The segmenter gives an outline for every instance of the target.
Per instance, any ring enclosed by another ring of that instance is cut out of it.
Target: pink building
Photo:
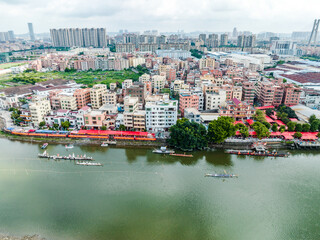
[[[55,91],[50,91],[49,94],[50,103],[51,107],[53,110],[60,109],[61,109],[61,105],[60,98],[58,95],[63,92],[61,91],[63,90],[53,90]]]
[[[187,108],[193,108],[198,109],[199,107],[199,96],[195,95],[187,94],[182,93],[184,94],[180,94],[179,99],[179,109],[181,113],[182,116],[184,116],[184,109]]]
[[[83,107],[87,106],[88,103],[90,103],[90,89],[88,88],[84,89],[79,89],[75,90],[75,91],[73,95],[76,99],[77,104],[77,108],[79,109]]]
[[[231,101],[227,101],[225,107],[221,107],[220,110],[220,116],[225,116],[232,117],[236,120],[241,120],[250,119],[254,113],[255,111],[254,107],[248,103],[243,101],[242,102],[235,98],[234,97]]]
[[[299,104],[301,94],[301,90],[298,88],[293,85],[295,84],[283,84],[284,89],[283,104],[288,105],[286,106],[291,106]]]
[[[242,100],[252,105],[253,105],[255,93],[255,87],[253,82],[244,82],[242,85]]]
[[[107,113],[96,110],[94,110],[84,115],[84,122],[86,127],[90,129],[101,129],[102,126],[104,126],[104,121],[106,118],[106,114]]]
[[[260,82],[257,88],[257,93],[258,101],[260,102],[261,106],[270,106],[273,104],[274,100],[275,87],[274,84],[269,81],[263,81],[261,82]]]

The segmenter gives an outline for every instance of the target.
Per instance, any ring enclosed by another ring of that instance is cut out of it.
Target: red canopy
[[[261,110],[267,110],[265,109],[276,108],[273,106],[264,106],[260,107],[256,107],[256,109]]]
[[[270,123],[274,122],[275,121],[268,116],[265,117],[267,122]]]
[[[246,120],[249,125],[251,125],[255,122],[251,119],[248,119]]]
[[[156,135],[147,132],[143,132],[129,131],[120,131],[102,130],[80,130],[79,129],[78,134],[87,135],[109,135],[126,136],[142,136],[146,137],[150,136],[154,137]]]
[[[275,120],[276,123],[280,126],[285,126],[285,124],[280,120]]]

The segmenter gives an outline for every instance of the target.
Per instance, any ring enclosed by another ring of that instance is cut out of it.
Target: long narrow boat
[[[172,156],[185,157],[193,157],[193,155],[191,154],[184,154],[186,153],[182,154],[180,154],[172,153],[168,155]]]
[[[209,177],[224,178],[233,178],[238,177],[238,175],[230,174],[213,174],[207,173],[209,174],[205,174],[205,177]]]
[[[283,152],[271,151],[272,152],[265,150],[266,151],[261,151],[243,150],[227,150],[226,153],[240,155],[258,156],[276,157],[287,157],[289,156],[289,152],[287,153]]]
[[[76,162],[76,165],[87,166],[102,166],[104,165],[100,163],[86,162]]]

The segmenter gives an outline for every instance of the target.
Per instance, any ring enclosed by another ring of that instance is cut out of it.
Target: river
[[[93,157],[98,162],[103,163],[104,167],[94,167],[78,166],[72,161],[63,160],[57,161],[37,158],[37,154],[42,151],[39,144],[0,139],[0,234],[15,235],[38,234],[47,239],[70,239],[155,240],[198,239],[223,240],[249,240],[254,239],[265,240],[320,239],[320,152],[294,152],[287,158],[270,158],[229,155],[220,150],[205,152],[195,152],[193,159],[152,154],[152,149],[136,148],[123,148],[77,145],[72,149],[66,150],[64,146],[49,144],[47,151],[51,154],[86,154]],[[204,177],[205,173],[223,173],[225,169],[229,173],[238,174],[239,178],[224,180]]]

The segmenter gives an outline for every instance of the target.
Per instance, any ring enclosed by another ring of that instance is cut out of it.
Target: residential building
[[[68,110],[77,110],[77,102],[75,97],[66,95],[63,95],[60,97],[61,109]]]
[[[107,86],[104,84],[96,84],[91,88],[90,93],[91,104],[93,109],[98,109],[103,103],[102,97],[103,95],[107,90]]]
[[[160,90],[164,88],[166,81],[166,77],[161,75],[156,75],[152,76],[152,81],[151,79],[152,87],[154,92],[160,92]]]
[[[38,96],[34,96],[31,103],[29,104],[29,108],[31,115],[32,123],[36,126],[38,126],[40,122],[44,121],[44,116],[48,114],[51,110],[50,101],[45,97]]]
[[[80,109],[83,107],[87,106],[90,102],[90,88],[85,88],[87,89],[76,89],[73,95],[76,98],[77,108]]]
[[[195,95],[187,94],[183,93],[179,95],[179,110],[182,116],[184,116],[184,110],[187,108],[193,108],[198,109],[199,107],[199,96]]]
[[[106,29],[104,28],[65,28],[61,29],[50,29],[50,33],[52,41],[54,47],[91,47],[102,48],[106,46]]]
[[[241,120],[250,119],[254,113],[255,111],[254,107],[248,103],[243,101],[242,102],[237,99],[238,98],[234,98],[230,101],[227,101],[225,106],[221,107],[220,110],[220,116],[226,116],[234,118],[236,120]]]
[[[302,92],[299,88],[295,87],[295,85],[291,83],[292,84],[283,84],[284,89],[283,104],[287,106],[291,106],[299,104],[301,93]]]
[[[206,110],[213,110],[218,109],[223,106],[225,105],[226,101],[226,91],[224,90],[220,90],[216,92],[206,93]]]
[[[101,129],[102,126],[104,126],[103,123],[106,117],[106,113],[102,111],[98,110],[92,110],[92,111],[84,115],[85,126],[90,129]]]
[[[146,127],[147,131],[156,132],[161,132],[168,131],[170,127],[176,124],[177,118],[178,101],[174,100],[164,100],[166,101],[150,102],[146,102],[146,107],[145,105],[146,113]]]
[[[252,105],[253,105],[254,101],[255,93],[255,83],[253,82],[244,82],[242,85],[242,101],[244,101]]]
[[[200,124],[201,123],[201,119],[200,112],[195,108],[185,108],[184,111],[184,118],[186,118],[191,122],[195,122]]]
[[[137,97],[138,99],[138,101],[141,106],[141,109],[144,106],[146,94],[147,94],[146,85],[142,83],[138,82],[135,82],[134,84],[127,88],[126,89],[126,96]]]
[[[122,89],[125,89],[131,86],[132,86],[133,82],[132,79],[127,79],[123,81],[122,84]]]
[[[108,90],[102,94],[102,103],[105,104],[114,105],[114,107],[117,103],[117,96],[116,92],[108,91]]]

